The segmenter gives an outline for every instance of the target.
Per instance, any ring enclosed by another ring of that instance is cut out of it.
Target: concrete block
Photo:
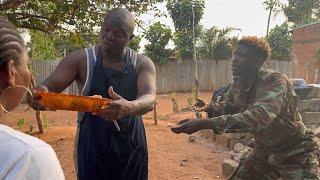
[[[247,158],[250,153],[250,149],[246,149],[238,153],[234,152],[236,151],[231,151],[230,153],[231,157],[229,157],[233,160],[234,160],[239,163],[240,161],[241,160]]]
[[[227,147],[231,149],[236,145],[234,144],[240,143],[246,145],[249,143],[250,139],[228,139],[228,146]]]
[[[246,138],[247,134],[246,136],[247,133],[225,133],[224,137],[225,136],[229,138],[240,139]],[[251,137],[250,138],[251,140]]]
[[[235,161],[230,159],[227,159],[223,161],[222,164],[222,173],[224,177],[224,178],[228,179],[226,178],[230,177],[235,170],[239,165],[239,163]]]
[[[314,124],[317,126],[319,126],[320,122],[320,112],[304,112],[301,114],[303,123],[308,126]]]
[[[308,92],[307,98],[310,99],[319,99],[320,97],[320,88],[316,87],[314,87],[314,89],[313,87],[309,93]]]
[[[226,147],[230,147],[228,146],[229,142],[229,138],[225,136],[224,135],[226,134],[221,134],[219,135],[215,135],[215,142]]]
[[[320,127],[317,128],[312,130],[315,135],[319,138],[320,138]]]
[[[214,138],[214,134],[212,130],[200,130],[202,131],[198,131],[197,134],[197,135],[206,139],[214,140],[215,136]]]
[[[299,112],[320,112],[320,99],[310,99],[308,100],[303,100],[298,103],[298,108]]]
[[[239,143],[236,143],[233,148],[233,150],[237,153],[239,153],[245,149],[243,148],[245,148],[243,144]]]

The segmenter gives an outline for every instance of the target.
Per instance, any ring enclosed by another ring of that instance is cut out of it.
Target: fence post
[[[46,133],[45,132],[42,119],[41,111],[37,110],[36,111],[36,118],[39,130],[40,133],[42,134]],[[31,66],[29,66],[29,68],[31,72],[31,83],[30,87],[33,88],[37,85],[36,84],[32,70],[31,71]]]
[[[155,125],[158,125],[157,116],[157,100],[155,100],[154,107],[154,117]]]

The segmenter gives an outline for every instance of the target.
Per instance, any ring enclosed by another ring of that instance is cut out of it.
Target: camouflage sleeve
[[[217,132],[231,132],[236,129],[246,129],[251,132],[255,133],[260,131],[267,127],[280,113],[283,108],[284,103],[285,95],[287,91],[287,82],[285,78],[278,76],[271,76],[266,79],[261,87],[256,87],[258,88],[255,99],[254,98],[253,103],[248,106],[249,108],[242,112],[231,115],[224,115],[210,119],[213,121],[215,129],[213,129]]]
[[[220,116],[224,114],[224,110],[226,107],[224,106],[226,106],[225,102],[219,102],[211,101],[210,103],[210,107],[207,111],[207,113],[208,117],[212,118],[215,117]]]
[[[233,99],[232,91],[231,84],[226,87],[226,91],[217,95],[210,103],[210,107],[207,112],[208,117],[211,118],[227,114],[233,114],[235,113],[234,108],[229,104],[233,104],[228,102]]]

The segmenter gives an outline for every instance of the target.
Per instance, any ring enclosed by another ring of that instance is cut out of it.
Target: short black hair
[[[244,36],[238,43],[238,45],[243,45],[253,49],[258,57],[258,59],[264,61],[261,63],[264,63],[266,61],[270,54],[270,50],[268,42],[263,38],[259,38],[255,36]]]
[[[19,63],[19,57],[21,54],[25,49],[24,41],[19,32],[14,25],[4,18],[0,16],[0,65],[9,60],[13,60],[16,62],[14,63]]]
[[[129,11],[127,9],[121,8],[117,8],[110,10],[105,17],[102,26],[102,31],[105,27],[107,23],[117,26],[122,27],[127,33],[132,34],[133,34],[135,26],[135,18],[133,14]]]

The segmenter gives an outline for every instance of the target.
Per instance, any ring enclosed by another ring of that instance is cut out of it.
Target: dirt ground
[[[190,117],[194,117],[194,113],[190,112],[184,112],[173,114],[170,95],[158,95],[157,100],[158,104],[157,108],[158,112],[158,125],[154,125],[153,111],[144,116],[148,143],[149,155],[149,179],[153,180],[172,179],[222,179],[221,164],[222,160],[229,157],[228,151],[224,147],[197,137],[195,142],[190,142],[188,135],[183,134],[179,135],[173,134],[170,130],[169,126],[184,118]],[[32,129],[31,134],[40,138],[52,145],[57,154],[64,172],[67,180],[76,179],[75,175],[73,159],[74,140],[76,128],[76,113],[63,111],[49,112],[44,112],[44,123],[46,127],[46,134],[40,136],[37,132],[35,114],[33,110],[30,110],[26,113],[19,116],[6,116],[1,118],[0,123],[6,124],[18,130],[17,123],[19,119],[23,119],[24,124],[22,127],[22,131],[30,133],[30,129]],[[185,109],[188,105],[188,98],[192,93],[178,93],[176,95],[180,109]],[[201,93],[199,96],[207,102],[211,99],[211,93]]]

